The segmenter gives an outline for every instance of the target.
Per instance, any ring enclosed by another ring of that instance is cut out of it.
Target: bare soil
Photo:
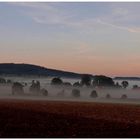
[[[80,138],[131,138],[140,137],[140,105],[119,104],[107,103],[102,103],[80,102],[74,102],[70,101],[66,102],[62,101],[43,101],[27,100],[5,99],[0,99],[0,137],[3,138],[75,138],[73,137]]]

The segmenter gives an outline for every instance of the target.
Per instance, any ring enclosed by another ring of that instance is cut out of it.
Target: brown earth
[[[105,103],[94,103],[82,102],[46,101],[21,100],[10,99],[0,99],[0,137],[21,138],[45,138],[49,137],[58,138],[71,138],[75,137],[82,138],[98,138],[96,137],[105,138],[129,138],[140,137],[140,106],[138,105],[119,104]]]

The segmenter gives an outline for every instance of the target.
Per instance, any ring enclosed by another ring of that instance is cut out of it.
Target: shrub
[[[9,84],[13,83],[12,82],[12,80],[8,79],[7,82]]]
[[[39,93],[40,91],[40,82],[38,81],[34,81],[33,79],[32,84],[29,89],[31,91],[29,92],[35,93]]]
[[[97,90],[93,90],[90,95],[90,97],[95,98],[99,97],[98,96],[97,92],[95,91]]]
[[[76,82],[72,85],[75,87],[80,87],[81,86],[79,82]]]
[[[40,90],[40,93],[45,96],[48,96],[48,91],[47,90],[43,88],[43,89]]]
[[[78,89],[73,89],[72,92],[72,96],[76,97],[80,97],[80,90]]]
[[[121,97],[121,99],[126,99],[127,97],[127,95],[123,94]]]
[[[110,99],[112,97],[110,96],[112,95],[108,94],[107,93],[106,98]]]
[[[138,85],[133,85],[133,88],[131,89],[139,89]]]
[[[13,95],[17,93],[20,94],[24,93],[23,86],[21,83],[17,82],[15,82],[14,84],[13,82],[12,89],[12,93]]]
[[[7,81],[3,78],[0,78],[0,83],[5,84],[6,82]]]

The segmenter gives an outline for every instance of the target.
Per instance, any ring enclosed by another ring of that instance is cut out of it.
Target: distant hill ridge
[[[76,78],[81,78],[82,74],[71,72],[63,71],[61,70],[51,69],[36,65],[30,64],[26,64],[22,63],[24,64],[7,63],[0,63],[0,75],[17,75],[21,76],[26,75],[44,76],[57,76],[61,77]]]
[[[114,80],[140,80],[140,77],[115,77]]]

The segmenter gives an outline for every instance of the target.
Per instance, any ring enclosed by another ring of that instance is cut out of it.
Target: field
[[[121,104],[105,103],[76,102],[68,101],[69,102],[63,101],[47,101],[27,100],[5,99],[0,99],[0,137],[21,138],[47,138],[51,137],[56,138],[54,137],[61,138],[71,138],[75,137],[82,138],[93,138],[98,137],[103,138],[101,137],[107,138],[111,137],[112,138],[136,137],[140,137],[140,106],[138,105]]]

